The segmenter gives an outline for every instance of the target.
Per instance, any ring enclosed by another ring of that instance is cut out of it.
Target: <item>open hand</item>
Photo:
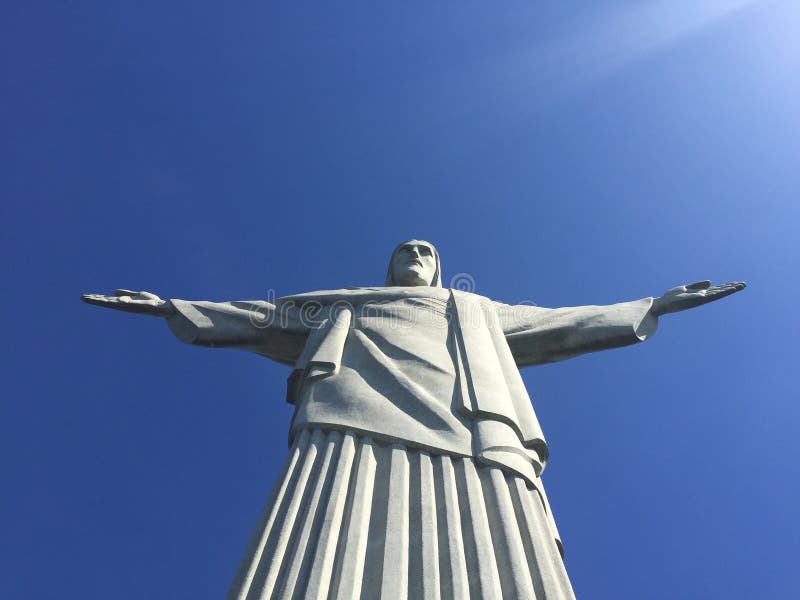
[[[674,287],[664,293],[662,297],[656,298],[651,310],[655,316],[684,310],[714,301],[739,291],[747,287],[745,282],[732,282],[717,286],[711,286],[711,282],[706,280],[690,284]]]
[[[163,300],[154,294],[143,291],[139,292],[122,289],[116,289],[113,296],[108,296],[97,294],[85,294],[81,296],[81,300],[90,304],[130,312],[165,317],[174,314],[175,310],[170,302]]]

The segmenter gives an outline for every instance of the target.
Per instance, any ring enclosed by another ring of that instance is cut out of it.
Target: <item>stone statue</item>
[[[562,558],[562,547],[540,476],[547,460],[547,446],[518,369],[643,341],[655,332],[659,316],[711,302],[745,288],[744,282],[713,286],[708,281],[672,288],[662,296],[611,305],[551,309],[525,305],[506,305],[472,293],[442,288],[439,255],[431,243],[412,239],[399,245],[391,255],[385,287],[340,289],[285,297],[274,301],[222,302],[163,300],[151,293],[117,290],[114,296],[85,295],[82,300],[95,305],[163,317],[180,341],[204,346],[243,348],[292,367],[286,399],[296,406],[290,430],[290,454],[251,540],[227,598],[233,599],[302,598],[403,598],[574,599]]]

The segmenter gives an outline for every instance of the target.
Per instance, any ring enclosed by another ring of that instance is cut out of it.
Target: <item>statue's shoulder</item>
[[[487,307],[493,307],[496,305],[504,305],[485,296],[480,295],[473,292],[453,288],[448,290],[452,295],[456,301],[464,303],[479,303]]]
[[[374,287],[351,287],[332,290],[324,290],[309,292],[287,296],[277,299],[276,303],[281,304],[291,303],[296,304],[318,303],[325,304],[344,303],[357,304],[386,302],[417,298],[433,298],[446,299],[451,291],[443,288],[422,286],[414,287],[403,287],[399,286],[383,287],[372,286]]]

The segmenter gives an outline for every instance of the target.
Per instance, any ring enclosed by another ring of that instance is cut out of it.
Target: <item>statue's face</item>
[[[398,248],[392,258],[392,273],[395,284],[401,286],[428,286],[432,284],[436,271],[436,260],[432,246],[417,240],[411,240]]]

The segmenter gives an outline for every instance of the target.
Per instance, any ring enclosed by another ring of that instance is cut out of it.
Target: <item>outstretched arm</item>
[[[82,295],[82,300],[93,305],[141,314],[164,317],[173,333],[183,342],[208,347],[232,347],[252,351],[285,364],[293,364],[301,352],[308,334],[308,328],[297,318],[296,313],[285,312],[278,315],[275,305],[265,301],[217,302],[173,300],[164,300],[149,292],[137,292],[121,289],[112,296],[89,294]]]
[[[625,346],[643,341],[655,333],[660,315],[691,308],[719,299],[743,289],[746,284],[737,282],[712,287],[708,281],[671,288],[663,296],[604,306],[587,306],[552,309],[523,305],[513,306],[498,304],[497,310],[502,328],[517,365],[521,367],[560,361],[590,352]]]

